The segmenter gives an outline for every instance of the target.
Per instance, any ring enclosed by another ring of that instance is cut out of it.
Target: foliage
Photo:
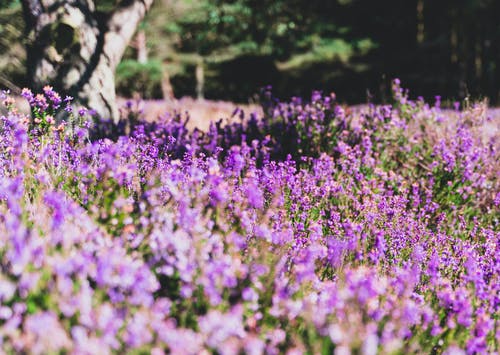
[[[441,1],[417,0],[406,2],[395,0],[371,1],[366,0],[306,1],[205,0],[201,1],[175,0],[171,1],[157,1],[142,26],[146,28],[150,57],[168,64],[175,94],[196,96],[194,66],[201,56],[212,75],[207,75],[207,98],[246,101],[259,90],[254,84],[237,91],[233,87],[241,87],[249,80],[241,77],[250,72],[256,83],[272,84],[276,95],[286,97],[308,95],[312,89],[339,90],[344,101],[355,103],[366,102],[366,94],[379,102],[385,102],[390,92],[389,78],[396,76],[403,78],[412,91],[423,94],[428,101],[439,92],[452,103],[455,98],[462,100],[469,96],[475,99],[488,98],[493,105],[498,103],[500,78],[499,61],[500,25],[494,14],[500,13],[500,2],[492,0]],[[24,42],[23,22],[18,1],[2,1],[0,5],[0,49],[2,53],[0,83],[13,89],[27,84],[23,67],[25,55],[19,45]],[[280,74],[269,78],[267,71],[259,71],[259,62],[239,67],[227,76],[223,69],[234,60],[250,56],[257,58],[266,56],[276,64]],[[117,1],[105,0],[97,2],[97,11],[108,12],[116,5]],[[127,58],[133,58],[131,49]]]
[[[492,14],[500,11],[497,1],[440,1],[414,0],[410,4],[395,0],[375,1],[264,1],[242,0],[234,1],[206,0],[195,3],[185,15],[180,14],[167,25],[167,32],[177,37],[177,50],[183,52],[196,52],[207,58],[209,62],[224,62],[240,56],[255,55],[266,55],[276,61],[283,75],[269,82],[281,96],[302,95],[318,85],[328,90],[341,87],[346,100],[360,102],[365,100],[366,92],[357,88],[364,85],[379,101],[384,101],[391,85],[384,78],[402,76],[412,89],[431,98],[438,92],[462,99],[471,95],[476,98],[488,97],[495,103],[498,99],[498,40],[500,26]],[[239,72],[252,70],[254,77],[267,77],[255,67],[240,68]],[[223,81],[224,77],[212,78],[217,82]],[[228,87],[231,82],[224,82],[222,86]],[[238,82],[238,72],[232,80]]]
[[[50,87],[38,96],[24,91],[38,120],[33,122],[15,111],[12,98],[4,97],[9,113],[0,119],[0,247],[1,261],[0,282],[2,347],[7,353],[110,352],[199,353],[204,350],[222,353],[280,353],[292,350],[301,353],[359,352],[364,353],[490,353],[499,352],[500,201],[498,132],[488,127],[500,117],[490,117],[484,105],[477,104],[463,110],[450,111],[409,99],[397,80],[393,83],[394,104],[358,109],[338,105],[335,97],[314,92],[310,100],[296,98],[289,102],[278,102],[267,89],[263,94],[264,116],[245,118],[233,123],[214,123],[207,132],[186,129],[187,118],[179,114],[167,115],[155,122],[132,121],[129,135],[119,134],[112,139],[93,139],[97,125],[58,129],[50,118],[64,108]]]
[[[203,55],[216,55],[227,51],[233,55],[251,54],[268,55],[281,61],[287,59],[293,54],[306,52],[318,46],[324,48],[335,45],[341,36],[345,37],[348,27],[338,27],[331,16],[324,16],[324,11],[332,15],[339,5],[334,3],[326,5],[316,1],[306,3],[299,1],[260,1],[246,0],[232,1],[206,0],[197,3],[186,15],[180,18],[173,24],[167,25],[167,29],[181,35],[180,49],[184,51],[195,51]]]
[[[123,60],[118,66],[116,70],[116,86],[118,91],[123,95],[127,97],[132,97],[134,93],[138,93],[143,99],[162,98],[161,85],[162,75],[163,73],[162,66],[160,62],[156,60],[151,60],[145,63],[141,63],[134,60]]]
[[[20,6],[20,0],[1,0],[0,3],[0,9],[7,8],[13,8],[19,6]]]

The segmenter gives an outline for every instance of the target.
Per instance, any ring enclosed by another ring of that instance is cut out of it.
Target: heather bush
[[[53,119],[68,106],[48,87],[39,95],[24,91],[34,112],[30,118],[17,113],[10,98],[3,98],[11,110],[0,121],[0,255],[0,340],[6,353],[201,353],[333,353],[337,354],[416,353],[499,353],[500,259],[500,208],[499,157],[498,122],[481,103],[462,110],[441,110],[438,100],[434,105],[411,99],[395,80],[393,105],[352,108],[339,105],[334,96],[315,92],[309,101],[297,98],[285,103],[279,102],[265,89],[263,117],[244,117],[233,123],[214,122],[207,132],[187,129],[187,115],[167,114],[151,124],[135,118],[127,129],[109,130],[104,122],[94,122],[82,109],[79,126],[71,128]]]

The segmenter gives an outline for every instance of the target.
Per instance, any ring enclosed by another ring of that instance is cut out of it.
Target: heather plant
[[[206,132],[187,129],[188,116],[176,113],[166,114],[153,123],[136,117],[128,127],[110,130],[105,122],[91,122],[69,129],[49,122],[59,108],[49,87],[32,100],[32,118],[16,112],[9,98],[10,111],[0,122],[0,256],[0,340],[5,353],[41,353],[201,353],[362,353],[421,353],[499,353],[500,218],[499,149],[498,133],[487,128],[499,121],[480,103],[463,110],[443,110],[440,105],[411,100],[395,81],[393,105],[352,108],[338,104],[333,96],[314,92],[310,100],[295,98],[288,103],[278,102],[268,90],[264,92],[264,117],[238,115],[240,119],[230,123],[214,122]],[[123,110],[134,115],[131,104]]]

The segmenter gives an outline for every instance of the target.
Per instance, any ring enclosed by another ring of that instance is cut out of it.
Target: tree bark
[[[199,100],[203,100],[204,98],[204,91],[205,79],[203,61],[201,60],[197,63],[195,72],[196,82],[196,87],[197,99]]]
[[[137,62],[141,64],[146,64],[148,61],[148,55],[147,46],[146,35],[145,31],[141,29],[137,33],[133,42],[133,43],[132,47],[136,49],[137,53]]]
[[[111,14],[104,14],[96,11],[93,0],[23,0],[22,2],[29,42],[27,46],[27,56],[28,74],[35,90],[39,90],[45,85],[50,84],[62,94],[73,96],[77,104],[93,109],[101,118],[111,118],[115,123],[119,120],[114,81],[116,67],[120,61],[126,48],[138,25],[154,0],[122,0]]]
[[[165,64],[162,67],[162,79],[161,83],[162,93],[163,99],[169,102],[173,100],[175,98],[173,88],[171,84],[170,77],[168,71]]]

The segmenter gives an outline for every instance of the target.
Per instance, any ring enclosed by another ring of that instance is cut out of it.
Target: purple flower
[[[56,315],[51,312],[43,312],[26,317],[24,328],[27,333],[32,339],[32,343],[24,344],[34,353],[56,352],[64,350],[68,350],[71,346],[71,342],[66,332],[60,323]],[[51,331],[47,333],[46,329],[51,329]]]
[[[23,88],[21,94],[21,96],[25,98],[31,106],[34,102],[34,96],[31,90],[27,89],[28,88]]]
[[[226,341],[233,337],[242,338],[246,335],[242,322],[242,307],[236,306],[227,313],[223,314],[218,311],[212,310],[205,316],[200,317],[199,324],[200,330],[207,338],[206,342],[209,347],[216,349],[221,349]]]
[[[78,109],[78,115],[81,117],[85,116],[89,111],[86,108],[82,107]]]
[[[496,207],[500,207],[500,192],[498,192],[495,196],[494,200],[494,204]]]
[[[261,209],[264,207],[264,199],[263,194],[258,185],[254,182],[248,182],[246,188],[246,192],[249,204],[252,208]]]
[[[32,106],[37,109],[41,112],[45,112],[49,106],[49,105],[47,102],[46,97],[42,94],[37,94],[34,99],[33,102]]]
[[[48,86],[44,86],[43,91],[45,95],[50,101],[52,105],[53,108],[55,109],[59,108],[60,105],[62,101],[58,93],[54,91],[52,87],[47,85]]]
[[[51,208],[53,213],[52,226],[53,230],[60,228],[64,221],[66,212],[65,196],[58,192],[47,192],[44,197],[45,203]]]

